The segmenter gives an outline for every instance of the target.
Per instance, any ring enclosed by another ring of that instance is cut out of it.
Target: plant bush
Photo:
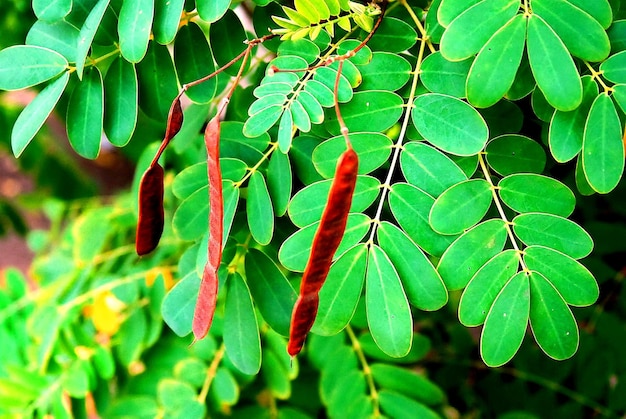
[[[604,210],[619,221],[624,213],[616,191],[624,170],[623,130],[626,107],[625,13],[619,0],[487,0],[381,1],[366,5],[345,0],[297,0],[290,5],[268,0],[60,0],[52,2],[33,0],[34,20],[24,43],[0,50],[0,90],[39,89],[36,97],[19,115],[12,128],[10,146],[16,158],[37,143],[37,134],[52,111],[64,116],[69,144],[81,157],[97,158],[104,138],[116,147],[130,146],[137,168],[131,191],[93,202],[77,212],[54,201],[46,208],[56,230],[31,233],[30,242],[39,254],[32,268],[35,290],[18,271],[7,271],[0,299],[0,340],[4,344],[0,374],[0,412],[6,415],[136,417],[317,417],[428,417],[480,414],[507,417],[613,415],[623,411],[626,367],[617,355],[626,336],[617,316],[589,308],[601,295],[594,275],[619,280],[623,262],[615,262],[611,225],[599,219]],[[319,297],[319,310],[302,354],[291,359],[286,348],[294,304],[346,136],[359,157],[358,177],[345,232]],[[219,138],[223,195],[224,237],[215,317],[207,337],[192,342],[192,324],[210,239],[207,158],[201,132],[227,101]],[[163,137],[163,153],[165,223],[160,245],[149,256],[137,257],[134,242],[141,175],[157,162]],[[171,132],[180,93],[184,99],[182,127]]]

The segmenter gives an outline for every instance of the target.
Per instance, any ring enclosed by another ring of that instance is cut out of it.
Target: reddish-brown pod
[[[192,328],[195,339],[201,339],[206,336],[210,328],[215,310],[218,288],[218,271],[222,256],[223,226],[223,203],[222,180],[219,158],[220,122],[219,113],[210,121],[205,130],[204,138],[207,151],[207,167],[209,183],[209,234],[207,262],[205,266],[195,309]]]
[[[139,215],[136,233],[136,251],[139,256],[149,253],[156,248],[160,239],[163,229],[164,222],[163,195],[164,190],[163,183],[164,173],[162,167],[157,163],[148,168],[141,178],[139,189]]]
[[[292,312],[289,341],[287,351],[292,356],[297,355],[301,350],[307,335],[313,325],[317,312],[319,300],[318,294],[329,272],[333,257],[343,237],[356,183],[358,168],[358,156],[350,146],[341,156],[337,164],[336,173],[331,186],[327,203],[324,209],[320,223],[314,237],[310,254],[303,276],[300,289],[300,294]]]

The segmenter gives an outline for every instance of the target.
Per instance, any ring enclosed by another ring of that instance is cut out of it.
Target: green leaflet
[[[581,9],[590,15],[600,23],[602,27],[606,29],[610,26],[613,19],[613,12],[611,8],[611,4],[606,0],[601,0],[590,2],[583,0],[567,0],[568,2]]]
[[[363,244],[358,244],[347,251],[333,263],[319,295],[319,309],[312,332],[320,335],[329,336],[337,334],[346,327],[352,318],[361,295],[365,277],[367,258],[367,246]]]
[[[113,144],[120,147],[125,145],[130,141],[136,126],[138,110],[138,84],[135,66],[121,57],[117,57],[110,66],[104,80],[104,91],[105,97],[104,106],[104,130],[109,141]]]
[[[321,67],[317,69],[316,68],[313,80],[322,84],[328,88],[332,93],[334,90],[335,82],[337,78],[337,70],[329,67]],[[349,102],[353,97],[353,93],[351,84],[345,76],[342,73],[339,77],[339,82],[337,92],[338,101],[341,103]]]
[[[381,50],[394,53],[398,53],[410,49],[416,43],[418,36],[414,28],[405,22],[399,19],[391,17],[383,19],[378,29],[368,43],[368,47],[373,50]]]
[[[154,14],[154,0],[133,0],[129,1],[124,1],[119,14],[118,29],[120,40],[120,50],[125,59],[133,63],[137,63],[143,59],[146,54],[148,46]]]
[[[0,90],[18,90],[33,86],[49,80],[62,73],[68,68],[68,61],[60,54],[50,49],[36,46],[18,45],[3,49],[0,53]]]
[[[246,213],[250,232],[255,240],[260,244],[267,245],[271,241],[274,231],[274,213],[271,200],[264,177],[260,172],[255,171],[250,178],[248,185],[248,192],[246,209]]]
[[[450,25],[450,23],[462,13],[477,3],[482,0],[443,0],[440,6],[437,11],[437,19],[440,23],[442,25],[446,27]]]
[[[460,156],[468,156],[476,154],[484,148],[488,138],[488,127],[484,120],[476,110],[465,102],[451,96],[433,93],[419,96],[414,103],[415,108],[412,113],[412,119],[418,131],[424,138],[443,151]]]
[[[164,123],[167,119],[168,113],[172,102],[178,93],[178,86],[175,68],[170,55],[166,46],[150,42],[146,53],[144,59],[136,65],[139,84],[139,104],[142,110],[151,118]]]
[[[475,59],[468,74],[466,88],[468,101],[474,106],[484,108],[496,104],[511,88],[522,58],[525,43],[526,29],[526,19],[520,14],[511,19],[508,23],[497,31],[482,48]]]
[[[366,292],[365,297],[369,329],[375,342],[382,351],[390,356],[399,358],[405,356],[410,351],[413,334],[413,321],[408,301],[401,284],[400,279],[392,263],[384,251],[376,245],[371,245],[368,259],[366,277]]]
[[[438,196],[450,187],[467,179],[466,175],[456,163],[447,156],[438,150],[422,142],[409,142],[403,146],[403,150],[400,157],[400,163],[403,174],[407,182],[417,187],[423,191],[434,197]]]
[[[300,101],[294,100],[291,104],[290,111],[294,127],[303,132],[309,132],[311,128],[311,120],[309,115],[304,107]]]
[[[102,78],[98,69],[94,68],[85,74],[83,81],[76,85],[73,91],[68,105],[67,120],[67,132],[70,143],[75,151],[83,157],[93,159],[98,155],[100,148],[103,126],[103,115],[104,109],[103,86]]]
[[[255,303],[265,321],[277,332],[283,335],[288,335],[292,310],[297,297],[296,292],[272,259],[257,249],[251,248],[245,258],[246,281],[249,287]]]
[[[608,193],[616,187],[622,176],[624,169],[624,144],[622,140],[622,134],[621,123],[613,102],[606,93],[601,93],[594,101],[589,112],[585,126],[582,148],[582,167],[589,185],[596,191],[600,193]]]
[[[75,61],[79,34],[79,29],[64,20],[49,22],[38,19],[33,25],[28,32],[25,43],[29,45],[48,48],[57,52],[64,56],[70,62]]]
[[[196,5],[198,13],[200,18],[210,23],[215,22],[221,18],[226,12],[229,8],[231,0],[196,0]]]
[[[241,22],[235,13],[231,10],[226,10],[224,16],[220,19],[212,23],[209,36],[211,46],[220,46],[217,48],[211,48],[218,68],[226,64],[246,49],[246,45],[242,41],[247,39],[246,34]],[[228,75],[235,76],[241,67],[241,60],[225,70]],[[216,3],[214,1],[204,0],[209,3],[221,4],[222,0]]]
[[[162,305],[161,311],[163,319],[170,328],[179,336],[185,336],[191,333],[191,327],[199,288],[201,280],[194,270],[176,283],[172,289],[165,295]]]
[[[32,0],[32,6],[33,10],[38,19],[46,21],[54,21],[62,19],[70,13],[72,6],[72,0]]]
[[[463,292],[459,305],[459,319],[462,324],[469,327],[479,326],[485,322],[487,315],[493,304],[497,296],[510,279],[517,273],[519,264],[518,253],[512,249],[508,249],[494,256],[481,267],[473,276]]]
[[[501,175],[505,176],[517,173],[542,173],[546,163],[546,155],[542,146],[532,139],[521,135],[513,134],[506,134],[493,139],[487,144],[486,151],[487,162],[492,169]]]
[[[626,51],[623,51],[613,55],[603,62],[600,66],[600,71],[602,71],[604,77],[605,77],[612,82],[617,83],[626,83]]]
[[[293,136],[294,128],[292,114],[288,111],[284,111],[280,120],[278,130],[277,139],[279,146],[280,151],[283,153],[287,153],[290,149]]]
[[[279,119],[284,110],[283,105],[272,105],[259,111],[246,120],[243,128],[243,132],[246,137],[257,137],[267,132]]]
[[[452,61],[460,61],[470,57],[475,54],[483,47],[496,31],[506,24],[517,12],[519,8],[519,2],[515,0],[483,0],[467,9],[451,22],[445,31],[441,39],[440,50],[444,57]]]
[[[228,278],[224,314],[223,340],[229,359],[242,373],[252,375],[258,373],[261,363],[261,345],[257,320],[255,311],[248,286],[239,273],[235,273]]]
[[[359,68],[362,78],[360,85],[360,90],[379,90],[396,91],[406,84],[410,77],[411,73],[411,66],[409,62],[401,56],[387,52],[375,52],[367,65],[359,66]]]
[[[500,219],[489,219],[467,231],[455,240],[444,253],[438,263],[437,269],[443,280],[449,290],[456,290],[464,288],[479,269],[494,256],[502,251],[507,238],[507,234],[504,222]]]
[[[295,41],[291,40],[287,40],[281,43],[278,49],[278,55],[281,56],[285,55],[288,56],[297,56],[303,58],[309,64],[313,63],[320,55],[320,48],[314,43],[306,39],[300,39]]]
[[[593,248],[593,242],[588,233],[577,224],[565,218],[550,214],[536,213],[527,213],[516,216],[512,222],[514,231],[518,238],[528,246],[535,245],[541,245],[561,252],[575,259],[579,259],[588,255]]]
[[[15,122],[11,135],[11,143],[12,151],[15,157],[19,157],[42,126],[56,105],[67,85],[69,78],[69,73],[65,72],[64,74],[44,88],[22,111]]]
[[[172,184],[172,191],[177,198],[183,200],[199,189],[207,186],[208,181],[207,172],[207,162],[200,162],[184,169],[176,175]],[[246,164],[240,160],[228,158],[220,158],[220,167],[223,179],[228,179],[234,182],[240,181],[245,175],[247,168]]]
[[[382,132],[386,130],[396,123],[400,118],[403,112],[403,106],[404,102],[400,96],[394,93],[385,91],[364,91],[355,93],[351,101],[341,106],[341,112],[345,123],[349,130],[353,132],[367,131]],[[339,123],[338,125],[336,114],[333,112],[326,115],[327,127],[330,133],[334,135],[340,135]]]
[[[521,345],[527,327],[530,309],[530,292],[529,275],[525,272],[520,272],[510,279],[496,298],[487,316],[481,336],[480,348],[481,356],[486,364],[491,367],[501,366],[509,361],[515,354]]]
[[[82,79],[83,72],[85,61],[97,30],[109,5],[109,0],[99,0],[89,14],[82,27],[78,36],[75,59],[76,63],[76,71],[79,78]]]
[[[525,97],[535,89],[536,83],[532,73],[526,50],[526,48],[523,53],[522,60],[515,76],[515,78],[511,87],[505,96],[509,100],[518,100]]]
[[[302,90],[298,95],[295,100],[297,102],[302,105],[302,106],[307,113],[312,124],[321,124],[324,120],[324,112],[322,106],[318,101],[312,94],[305,90]]]
[[[405,233],[393,224],[384,221],[377,230],[379,245],[389,257],[398,273],[410,303],[423,310],[437,310],[446,304],[448,300],[448,295],[445,285],[435,268],[419,247],[415,245]]]
[[[243,160],[249,167],[253,167],[259,160],[268,146],[270,141],[270,136],[266,133],[253,137],[247,139],[243,132],[245,127],[241,122],[233,121],[226,121],[221,124],[220,143],[220,157],[230,157]]]
[[[561,40],[551,27],[538,15],[534,14],[528,18],[527,45],[527,51],[533,75],[537,83],[550,105],[561,111],[570,111],[576,109],[582,101],[582,86],[579,75],[572,58]]]
[[[551,283],[538,272],[530,272],[530,323],[533,334],[537,343],[546,354],[552,358],[559,360],[567,359],[575,353],[578,347],[579,339],[577,324],[571,311],[561,296]]]
[[[424,375],[419,373],[396,366],[382,363],[371,364],[372,375],[376,384],[381,388],[394,391],[421,402],[430,405],[437,405],[441,403],[445,400],[445,395],[441,389]]]
[[[491,204],[493,198],[490,184],[485,179],[470,179],[456,184],[445,190],[435,201],[429,214],[429,222],[433,230],[442,234],[447,234],[452,235],[461,233],[465,230],[477,224],[486,214]]]
[[[379,393],[380,404],[383,411],[385,413],[391,417],[401,419],[409,419],[417,417],[427,419],[436,419],[440,417],[434,410],[432,410],[420,402],[393,391],[383,389]]]
[[[182,85],[197,80],[214,72],[215,68],[210,48],[203,32],[197,25],[191,23],[184,26],[178,31],[174,45],[174,60],[179,81]],[[200,103],[209,103],[214,96],[217,88],[217,82],[215,76],[199,85],[193,86],[186,90],[186,95],[195,102]]]
[[[466,97],[466,80],[472,64],[472,58],[460,61],[449,61],[442,55],[440,51],[436,51],[425,58],[422,64],[420,77],[422,82],[427,89],[434,93],[439,93],[461,98]]]
[[[505,204],[514,210],[520,213],[531,212],[539,212],[552,214],[567,217],[574,211],[576,200],[574,194],[567,186],[555,179],[541,175],[529,174],[515,174],[506,177],[501,180],[498,185],[498,192],[500,197]]]
[[[270,160],[267,172],[267,183],[276,216],[282,216],[286,213],[289,201],[291,197],[292,185],[292,174],[290,161],[288,155],[274,152]]]
[[[183,0],[155,0],[154,18],[153,25],[153,32],[155,41],[163,45],[169,44],[175,39],[180,21],[181,14],[183,10],[185,1]]]

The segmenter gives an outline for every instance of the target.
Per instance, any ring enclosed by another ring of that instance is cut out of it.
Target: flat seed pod
[[[496,298],[492,307],[487,316],[481,336],[480,348],[481,356],[486,364],[491,367],[501,366],[511,360],[520,347],[524,337],[528,323],[530,308],[530,292],[529,275],[525,272],[519,272],[508,282]]]
[[[582,86],[579,75],[572,58],[563,42],[554,31],[540,16],[533,14],[528,19],[527,42],[527,51],[532,71],[538,86],[544,94],[548,102],[555,108],[562,111],[570,111],[576,109],[582,101]]]
[[[409,304],[398,275],[392,263],[384,251],[376,245],[372,245],[369,252],[366,276],[366,292],[365,297],[368,323],[370,331],[375,342],[383,352],[390,356],[398,358],[406,355],[411,348],[413,333],[413,321]]]
[[[443,280],[449,290],[456,290],[464,288],[479,269],[494,256],[503,250],[507,235],[504,222],[499,219],[490,219],[472,228],[456,239],[444,253],[438,263],[437,269]]]
[[[467,285],[461,297],[459,305],[459,319],[462,324],[468,327],[474,327],[483,324],[497,296],[510,279],[518,272],[519,262],[519,257],[516,251],[511,248],[500,253],[493,257],[478,270]]]
[[[537,343],[546,354],[555,360],[563,360],[571,357],[577,351],[579,340],[578,327],[572,312],[554,286],[539,273],[531,271],[530,276],[530,323],[533,334]]]
[[[517,12],[519,8],[519,0],[483,0],[467,9],[453,20],[446,29],[441,39],[441,52],[443,56],[452,61],[460,61],[470,57],[478,52],[494,34],[498,30],[508,22]]]
[[[470,179],[452,186],[442,193],[435,201],[429,214],[429,222],[433,229],[442,234],[458,234],[475,225],[484,217],[491,205],[493,198],[490,184],[485,179]]]
[[[520,213],[531,212],[539,212],[552,214],[567,217],[574,211],[576,200],[574,194],[567,186],[555,179],[541,175],[531,174],[516,174],[505,177],[498,183],[498,193],[503,202],[512,209]]]
[[[412,113],[412,119],[419,133],[427,140],[437,147],[446,152],[457,155],[464,156],[474,155],[481,151],[487,142],[489,132],[486,122],[475,109],[466,103],[454,97],[434,93],[418,96],[414,103],[415,108]]]
[[[555,287],[566,303],[575,306],[587,306],[593,304],[597,299],[599,295],[598,285],[591,272],[576,260],[558,251],[542,246],[528,246],[524,251],[524,261],[529,269],[538,272],[549,281]]]
[[[592,188],[599,193],[608,193],[616,187],[620,180],[624,171],[624,146],[622,138],[622,125],[612,100],[605,92],[596,97],[591,107],[585,126],[581,157],[582,157],[582,167],[587,180]]]
[[[493,35],[476,56],[468,75],[466,87],[468,101],[474,106],[484,108],[496,104],[511,88],[521,61],[525,44],[526,30],[526,19],[520,14],[513,18]]]
[[[545,246],[563,253],[575,259],[579,259],[588,255],[593,248],[593,242],[589,234],[578,225],[572,221],[565,218],[549,214],[537,213],[527,213],[516,216],[512,222],[514,231],[518,238],[528,246],[535,245]]]

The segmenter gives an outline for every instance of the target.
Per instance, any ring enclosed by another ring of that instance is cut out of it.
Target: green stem
[[[216,375],[217,369],[224,355],[225,351],[225,346],[223,342],[222,344],[216,352],[209,366],[207,371],[207,375],[200,393],[198,396],[198,401],[203,404],[205,403],[211,384]]]
[[[366,358],[359,341],[350,325],[348,325],[345,329],[351,342],[353,348],[362,367],[372,400],[373,408],[374,410],[373,417],[380,417],[381,415],[379,403],[378,391],[375,385],[370,366]]]

